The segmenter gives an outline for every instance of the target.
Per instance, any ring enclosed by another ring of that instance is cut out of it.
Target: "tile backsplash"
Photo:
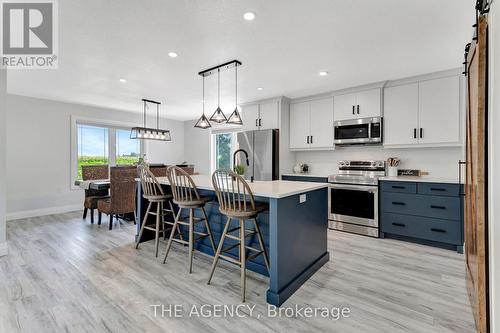
[[[309,165],[311,174],[328,175],[338,172],[337,165],[338,161],[343,160],[387,160],[388,157],[397,157],[401,159],[400,168],[409,169],[419,169],[429,173],[429,176],[435,177],[454,178],[458,178],[458,161],[464,158],[463,147],[435,148],[396,148],[390,149],[377,146],[350,146],[335,149],[334,151],[305,151],[296,153],[296,162],[303,162]]]

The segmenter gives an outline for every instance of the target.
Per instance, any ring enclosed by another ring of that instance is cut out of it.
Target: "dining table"
[[[87,180],[89,181],[77,180],[75,181],[74,185],[83,189],[101,190],[105,190],[110,188],[110,180],[108,179],[98,179],[96,180]]]

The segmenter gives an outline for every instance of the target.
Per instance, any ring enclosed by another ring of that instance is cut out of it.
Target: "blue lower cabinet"
[[[383,213],[383,232],[388,233],[441,242],[457,245],[461,244],[460,221],[446,220],[423,217],[403,215],[399,214]]]
[[[328,177],[322,177],[308,176],[304,176],[296,175],[298,176],[292,175],[282,175],[282,180],[289,181],[295,181],[310,182],[314,182],[327,183],[328,181]]]
[[[381,181],[380,188],[380,225],[381,237],[392,237],[414,241],[421,243],[454,249],[461,253],[463,252],[463,198],[459,196],[459,185],[455,184],[423,183],[416,183],[404,182],[406,191],[395,191],[392,187],[398,182],[387,182]],[[415,189],[417,193],[410,193]]]

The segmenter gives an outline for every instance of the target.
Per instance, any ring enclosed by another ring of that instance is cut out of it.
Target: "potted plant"
[[[245,166],[240,164],[238,164],[234,166],[234,172],[235,172],[239,175],[244,175],[245,171]]]

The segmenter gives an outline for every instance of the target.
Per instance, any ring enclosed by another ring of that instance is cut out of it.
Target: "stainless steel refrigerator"
[[[237,133],[237,141],[234,159],[236,164],[245,165],[245,171],[244,178],[248,180],[279,180],[279,129],[272,129],[270,130],[260,130],[243,132]],[[248,157],[248,166],[247,163],[247,155]]]

